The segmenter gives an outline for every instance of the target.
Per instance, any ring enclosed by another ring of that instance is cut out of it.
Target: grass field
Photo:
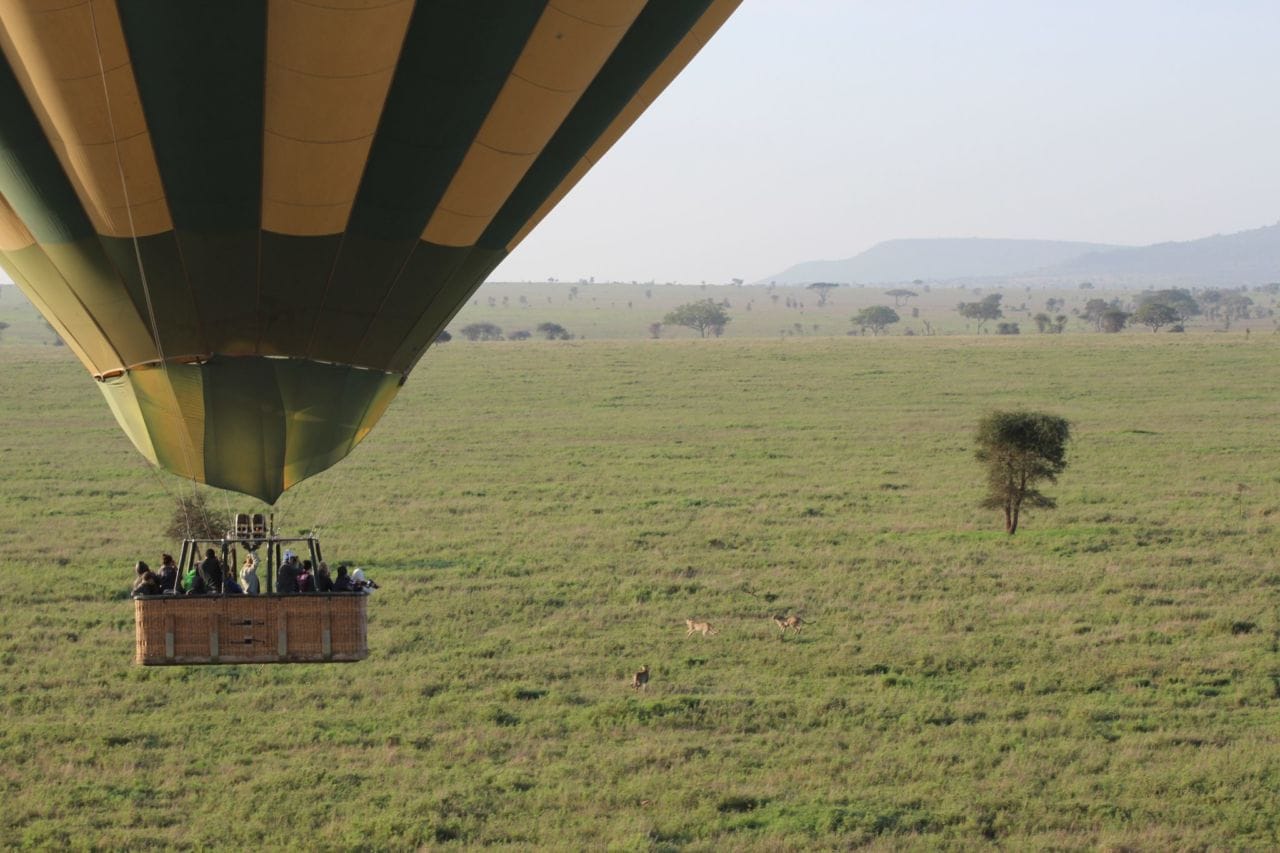
[[[370,659],[351,666],[134,668],[131,563],[158,557],[179,481],[150,472],[122,435],[83,370],[6,291],[0,310],[0,450],[0,780],[0,846],[401,848],[493,844],[552,849],[966,849],[994,843],[1010,849],[1256,849],[1280,846],[1280,620],[1277,613],[1280,474],[1275,465],[1280,336],[1195,334],[589,341],[459,344],[433,349],[371,437],[342,464],[285,495],[276,511],[287,531],[319,524],[329,556],[363,565],[383,586],[370,603]],[[1054,512],[1031,511],[1016,538],[1004,537],[998,514],[976,508],[982,484],[970,434],[984,411],[1018,405],[1070,417],[1076,434]],[[768,615],[799,612],[811,624],[783,641]],[[636,696],[626,684],[640,663],[654,670],[648,693]],[[710,619],[720,635],[685,638],[684,618]],[[253,503],[211,492],[214,504],[249,511]]]

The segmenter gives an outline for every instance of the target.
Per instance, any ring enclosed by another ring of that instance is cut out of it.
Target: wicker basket
[[[146,665],[339,662],[359,661],[367,657],[366,595],[336,593],[262,596],[152,596],[135,598],[136,640],[135,663]]]

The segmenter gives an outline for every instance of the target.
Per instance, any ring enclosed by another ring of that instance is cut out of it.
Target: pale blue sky
[[[762,277],[803,260],[846,257],[893,237],[970,236],[1068,239],[1138,244],[1192,238],[1276,223],[1280,215],[1280,0],[1053,0],[746,0],[708,47],[561,205],[494,274],[493,280],[562,278],[710,281]]]

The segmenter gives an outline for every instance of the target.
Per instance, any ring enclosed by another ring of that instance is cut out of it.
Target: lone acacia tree
[[[861,328],[872,328],[873,335],[877,335],[889,325],[900,322],[900,317],[895,310],[886,306],[872,306],[863,309],[851,318],[853,324],[857,325]]]
[[[666,325],[674,325],[687,327],[696,330],[700,337],[705,337],[707,331],[714,331],[717,327],[722,331],[724,326],[732,320],[723,306],[710,299],[686,304],[678,307],[666,315],[663,321]]]
[[[1003,318],[1003,312],[1001,306],[1002,294],[996,293],[989,295],[977,302],[962,302],[958,304],[957,310],[964,318],[977,320],[977,330],[981,333],[986,322]]]
[[[893,297],[895,301],[895,307],[902,307],[906,305],[910,298],[914,298],[918,296],[916,292],[906,289],[899,288],[885,291],[885,295]]]
[[[536,328],[537,332],[542,335],[548,340],[569,340],[572,336],[564,327],[559,324],[552,322],[542,322]]]
[[[1011,535],[1017,532],[1022,505],[1048,509],[1056,507],[1056,502],[1036,489],[1036,485],[1043,480],[1053,483],[1066,466],[1066,445],[1070,436],[1070,425],[1066,419],[1048,414],[1023,411],[1002,412],[996,411],[984,417],[978,424],[976,458],[986,466],[988,493],[981,505],[985,508],[1004,510],[1006,532]]]
[[[817,291],[819,299],[818,306],[822,307],[826,305],[828,301],[830,291],[840,287],[839,283],[829,282],[815,282],[807,285],[807,289]]]

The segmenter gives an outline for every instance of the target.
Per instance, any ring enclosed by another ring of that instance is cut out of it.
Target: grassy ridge
[[[133,559],[158,555],[177,482],[148,472],[66,350],[13,340],[0,353],[0,511],[0,693],[8,718],[0,737],[0,845],[407,846],[454,842],[633,849],[976,845],[993,839],[1012,848],[1266,846],[1280,843],[1273,794],[1280,782],[1275,713],[1280,694],[1274,397],[1280,346],[1272,336],[1080,336],[1065,337],[526,343],[439,347],[424,361],[373,436],[343,463],[288,494],[277,509],[287,529],[321,523],[330,554],[362,564],[384,585],[371,605],[370,660],[354,666],[134,669],[131,608],[123,593]],[[982,411],[1011,404],[1046,409],[1073,419],[1077,436],[1055,513],[1031,512],[1017,538],[1004,538],[997,515],[976,508],[982,478],[971,456],[971,429]],[[813,623],[783,642],[767,615],[798,611]],[[654,668],[649,693],[635,697],[625,683],[641,662]],[[711,619],[720,636],[685,638],[684,618]]]

